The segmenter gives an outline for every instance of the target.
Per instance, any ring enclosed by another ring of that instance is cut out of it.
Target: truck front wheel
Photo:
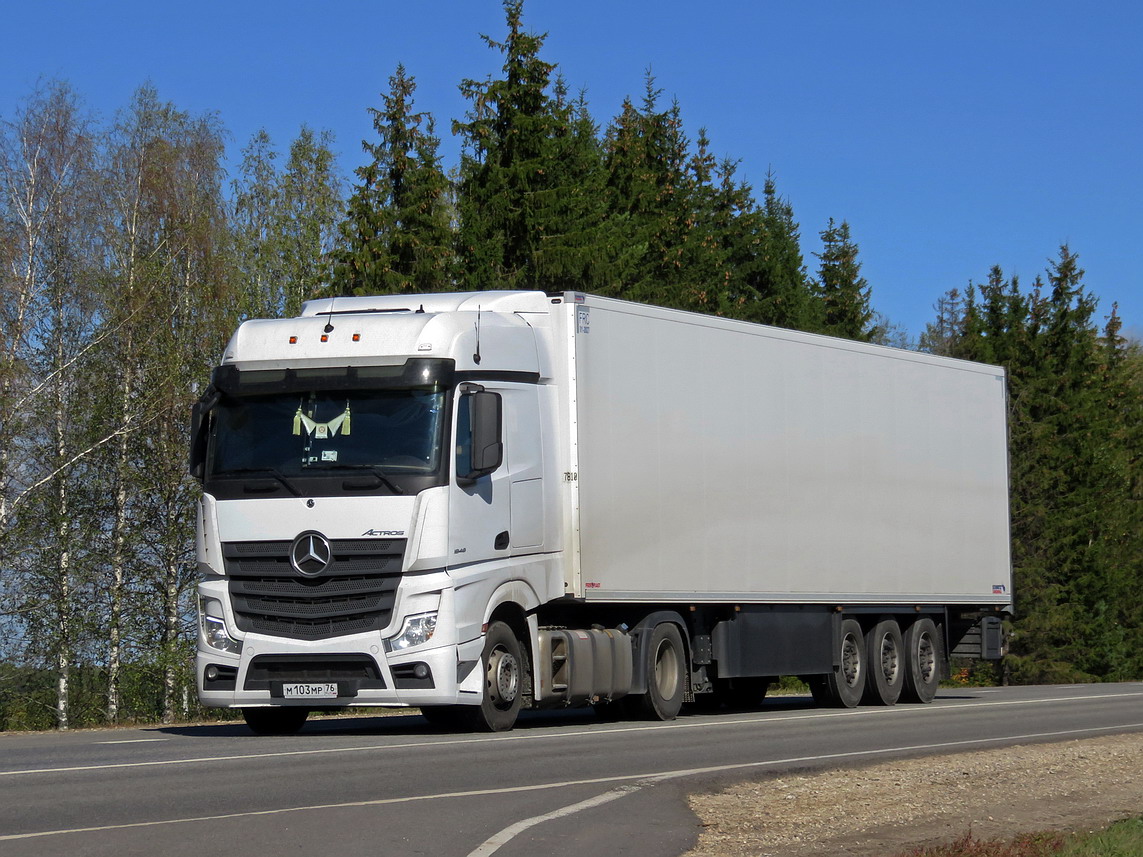
[[[527,679],[522,647],[511,628],[503,622],[495,621],[487,629],[482,660],[485,676],[483,699],[480,706],[474,709],[474,726],[481,731],[507,731],[513,727],[522,704],[524,684]]]
[[[647,686],[647,692],[641,696],[627,698],[639,709],[638,713],[649,719],[666,721],[675,719],[682,706],[685,688],[686,663],[685,650],[679,628],[672,622],[661,622],[646,637],[646,646],[642,647]]]

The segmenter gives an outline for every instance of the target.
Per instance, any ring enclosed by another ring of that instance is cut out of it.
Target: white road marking
[[[149,738],[145,739],[137,739],[93,742],[100,745],[110,745],[129,744],[142,743],[161,742],[171,740],[167,738]]]
[[[574,804],[518,822],[504,829],[491,837],[471,852],[467,857],[487,857],[512,840],[517,835],[527,829],[543,822],[568,816],[582,810],[596,807],[639,790],[642,786],[638,784],[626,785]]]
[[[1,770],[0,777],[55,773],[65,773],[209,763],[238,762],[254,759],[390,751],[428,747],[446,747],[491,742],[566,740],[576,738],[596,738],[601,735],[658,730],[715,728],[838,717],[883,717],[940,713],[986,706],[990,707],[1036,705],[1143,696],[1143,684],[1139,691],[1026,700],[964,702],[939,705],[895,706],[890,708],[868,707],[845,710],[818,710],[802,715],[758,716],[663,722],[636,726],[624,725],[602,729],[596,728],[574,731],[569,727],[539,734],[531,734],[519,731],[488,736],[389,744],[228,755],[33,769]]]
[[[877,757],[895,753],[946,750],[1004,742],[1073,737],[1079,735],[1126,730],[1143,729],[1142,722],[1120,725],[986,738],[798,757],[658,772],[621,775],[529,785],[399,797],[241,812],[203,817],[191,817],[0,835],[0,842],[30,839],[69,834],[86,834],[105,831],[154,827],[178,824],[211,822],[323,810],[383,806],[423,801],[510,794],[557,789],[578,786],[646,781],[650,782],[734,771],[866,757]]]

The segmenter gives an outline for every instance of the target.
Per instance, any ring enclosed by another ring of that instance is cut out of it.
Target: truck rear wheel
[[[906,629],[903,643],[905,666],[904,684],[902,699],[907,702],[922,703],[930,703],[934,699],[940,679],[940,653],[939,640],[935,623],[927,617],[919,619]]]
[[[860,625],[856,620],[846,619],[841,623],[838,657],[838,666],[829,674],[819,681],[819,690],[814,693],[815,700],[834,707],[852,708],[860,704],[865,686],[865,676],[867,668],[865,643]]]
[[[675,719],[681,708],[684,696],[686,668],[685,650],[679,629],[673,622],[662,622],[654,627],[646,637],[646,645],[641,648],[647,684],[647,692],[641,696],[627,697],[629,704],[637,709],[637,713],[647,719],[667,721]]]
[[[867,704],[895,705],[901,694],[906,670],[902,637],[897,622],[889,617],[878,622],[866,637],[866,657],[867,667],[865,689],[862,701]]]
[[[483,699],[479,707],[473,707],[474,727],[482,731],[508,731],[514,726],[522,703],[525,678],[525,662],[521,645],[510,627],[503,622],[495,621],[488,626],[482,660],[485,676]]]
[[[308,709],[291,707],[271,708],[242,708],[242,714],[247,725],[255,734],[264,735],[285,735],[297,733],[307,720],[309,713]]]

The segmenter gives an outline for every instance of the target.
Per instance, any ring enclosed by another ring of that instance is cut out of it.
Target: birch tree
[[[6,255],[3,276],[3,312],[8,334],[0,366],[0,539],[13,586],[5,601],[26,633],[25,657],[53,666],[55,674],[54,720],[59,729],[71,726],[70,681],[77,645],[84,579],[75,547],[79,542],[73,491],[79,469],[85,465],[93,448],[85,445],[86,388],[77,381],[91,352],[92,310],[88,297],[94,252],[91,244],[93,131],[74,92],[64,84],[54,83],[34,93],[11,124],[6,127],[0,181],[3,190]]]
[[[104,386],[111,393],[102,414],[107,435],[115,431],[117,440],[103,463],[109,501],[105,578],[107,626],[108,720],[120,717],[122,673],[129,655],[134,669],[146,669],[161,687],[163,717],[174,716],[179,668],[179,638],[187,608],[187,554],[193,541],[193,497],[183,476],[186,419],[193,383],[205,376],[223,345],[216,333],[204,339],[198,330],[225,315],[230,327],[235,303],[228,293],[227,243],[221,197],[222,130],[214,117],[194,118],[159,99],[153,87],[142,87],[114,127],[105,167],[108,210],[104,240],[108,261],[107,286],[103,293],[105,324],[110,333],[103,363]]]

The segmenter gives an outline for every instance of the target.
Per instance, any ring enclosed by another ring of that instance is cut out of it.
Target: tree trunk
[[[175,712],[176,702],[176,687],[178,676],[177,663],[179,627],[178,602],[178,564],[168,554],[168,560],[165,566],[165,609],[164,613],[163,708],[163,723],[172,723],[176,718]]]
[[[69,489],[66,471],[56,475],[57,489],[57,544],[58,554],[57,617],[59,625],[57,643],[57,727],[61,730],[67,730],[70,725],[70,673],[72,658],[72,600],[69,501]],[[62,376],[57,376],[55,383],[55,450],[58,462],[67,461],[66,413],[65,392]],[[62,338],[58,338],[56,348],[57,365],[63,365],[63,347]]]

